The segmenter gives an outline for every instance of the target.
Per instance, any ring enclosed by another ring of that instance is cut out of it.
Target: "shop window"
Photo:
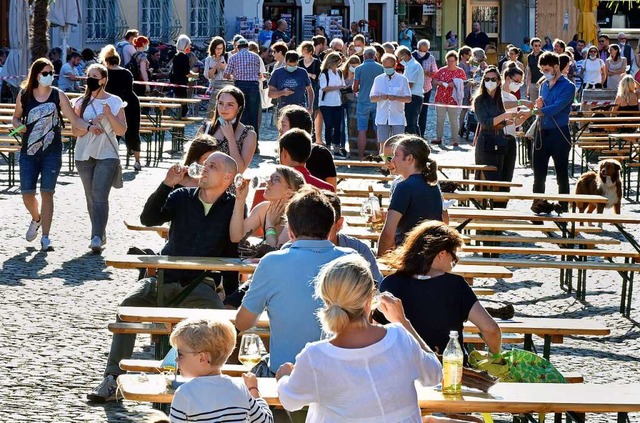
[[[497,39],[499,35],[500,21],[500,3],[497,1],[481,1],[473,1],[467,12],[467,26],[468,32],[471,30],[473,22],[479,22],[480,24],[481,30],[487,34],[489,38]]]

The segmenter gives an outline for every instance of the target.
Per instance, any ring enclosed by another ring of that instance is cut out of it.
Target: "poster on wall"
[[[442,36],[442,7],[441,9],[440,7],[436,9],[435,17],[436,31],[436,36]]]

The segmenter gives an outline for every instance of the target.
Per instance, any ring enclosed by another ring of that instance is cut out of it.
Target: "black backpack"
[[[134,80],[139,81],[141,80],[141,74],[139,65],[138,58],[143,52],[136,52],[131,58],[131,60],[126,64],[125,68],[129,70],[132,74]]]

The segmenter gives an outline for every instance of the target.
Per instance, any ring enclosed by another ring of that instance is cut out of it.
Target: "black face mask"
[[[90,77],[88,78],[87,79],[87,86],[92,92],[97,90],[100,89],[100,80],[95,78]]]

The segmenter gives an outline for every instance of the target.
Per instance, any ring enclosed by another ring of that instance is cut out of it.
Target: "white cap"
[[[449,337],[450,335],[450,337],[454,337],[457,338],[458,336],[458,332],[456,331],[450,331]]]

